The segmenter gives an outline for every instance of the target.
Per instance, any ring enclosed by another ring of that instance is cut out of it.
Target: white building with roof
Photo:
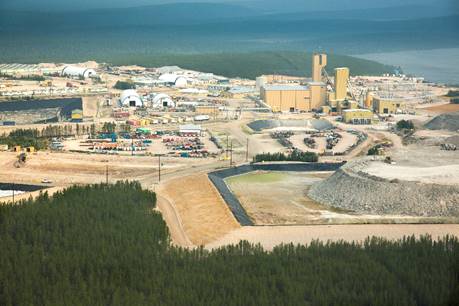
[[[128,89],[123,91],[120,98],[120,105],[123,107],[143,107],[143,102],[141,97],[136,91],[132,89]]]
[[[186,125],[180,125],[179,127],[179,131],[180,135],[186,135],[201,136],[202,130],[201,125],[188,124]]]
[[[65,66],[62,71],[60,75],[73,78],[88,78],[97,76],[97,74],[95,70],[90,68],[79,67],[75,66]]]
[[[177,105],[176,104],[169,95],[161,93],[162,94],[156,94],[153,98],[152,103],[152,107],[155,108],[173,108]]]
[[[185,87],[188,85],[188,81],[186,77],[175,74],[164,74],[159,77],[159,81],[164,82],[166,85],[178,87]]]

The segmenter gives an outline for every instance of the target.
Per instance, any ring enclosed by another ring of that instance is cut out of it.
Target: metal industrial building
[[[308,86],[292,85],[266,85],[261,88],[261,97],[266,104],[269,105],[274,112],[286,112],[309,111],[317,109],[325,103],[326,93],[326,84],[319,82],[308,83]]]

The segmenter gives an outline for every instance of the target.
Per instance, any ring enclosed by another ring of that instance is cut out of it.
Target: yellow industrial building
[[[267,85],[277,80],[266,76],[257,79],[257,83],[260,90],[261,99],[276,112],[285,112],[308,111],[316,110],[326,105],[330,107],[327,112],[341,112],[346,109],[354,109],[358,108],[358,102],[347,100],[349,83],[349,68],[344,67],[335,69],[335,74],[334,91],[327,93],[327,86],[324,82],[324,70],[327,64],[327,54],[316,54],[312,55],[312,81],[305,86],[280,84],[274,85]]]
[[[346,109],[348,110],[343,110],[342,115],[343,113],[343,120],[345,123],[358,124],[371,124],[373,121],[374,115],[372,111],[367,109]]]
[[[261,97],[264,102],[271,107],[272,111],[277,112],[286,112],[309,111],[319,108],[325,104],[326,96],[326,84],[319,82],[315,83],[310,83],[309,86],[291,85],[269,85],[261,87]]]
[[[374,97],[372,100],[372,104],[373,110],[375,113],[382,114],[394,114],[403,107],[403,105],[400,101],[396,101],[389,99],[385,99]]]

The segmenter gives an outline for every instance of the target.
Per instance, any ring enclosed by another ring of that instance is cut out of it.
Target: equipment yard
[[[41,78],[6,76],[0,77],[0,183],[8,184],[8,189],[0,190],[1,202],[12,201],[15,183],[43,186],[50,194],[76,184],[113,183],[122,180],[139,181],[142,187],[156,192],[159,210],[168,226],[173,244],[185,247],[205,246],[211,248],[245,239],[271,249],[277,243],[307,243],[314,239],[361,240],[372,234],[396,239],[406,234],[459,235],[459,165],[458,104],[453,103],[458,93],[456,89],[425,82],[420,78],[398,75],[373,77],[351,76],[348,68],[336,68],[334,78],[324,73],[326,55],[314,54],[311,79],[261,76],[255,80],[229,78],[173,66],[154,68],[131,66],[113,67],[92,62],[80,63],[77,67],[60,64],[51,65],[51,72],[37,66]],[[261,165],[281,165],[289,163],[300,168],[305,165],[333,165],[333,171],[321,170],[275,169],[236,173],[240,168]],[[221,170],[236,171],[234,175],[221,178],[220,184],[238,201],[246,222],[242,222],[219,185],[208,177]],[[39,191],[23,191],[17,188],[14,201],[37,196]]]

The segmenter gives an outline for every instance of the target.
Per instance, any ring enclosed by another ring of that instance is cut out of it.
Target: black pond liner
[[[11,190],[27,192],[32,192],[44,189],[49,188],[49,186],[29,185],[24,184],[4,183],[0,183],[0,190]]]
[[[340,163],[288,163],[250,164],[237,167],[220,170],[209,173],[208,176],[223,198],[230,209],[234,216],[241,226],[254,226],[254,224],[237,198],[231,191],[226,184],[224,180],[226,178],[255,171],[277,171],[300,172],[336,171],[346,163],[344,162]]]
[[[8,102],[4,102],[0,103],[0,112],[22,111],[27,110],[36,110],[52,108],[60,108],[60,115],[66,117],[70,117],[73,110],[78,109],[82,109],[82,98],[62,98],[60,99],[54,99],[32,100],[16,101]]]

